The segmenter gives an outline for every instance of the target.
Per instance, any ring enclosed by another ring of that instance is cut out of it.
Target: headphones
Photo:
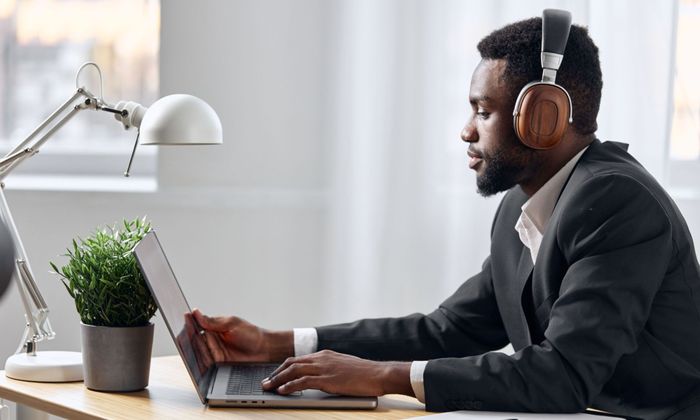
[[[523,144],[531,149],[546,150],[555,147],[561,140],[568,124],[573,123],[572,102],[569,93],[561,86],[555,83],[557,71],[562,61],[569,34],[571,23],[571,15],[568,11],[552,9],[544,9],[542,20],[542,34],[541,65],[543,69],[541,81],[533,81],[524,86],[518,95],[513,113],[513,122],[515,133]]]

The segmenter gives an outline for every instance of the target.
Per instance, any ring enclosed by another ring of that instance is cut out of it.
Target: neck
[[[539,156],[533,168],[533,172],[527,178],[525,181],[520,183],[521,189],[530,197],[534,194],[567,163],[582,150],[591,144],[595,139],[595,134],[583,135],[573,134],[564,137],[559,145],[550,150],[538,152]]]

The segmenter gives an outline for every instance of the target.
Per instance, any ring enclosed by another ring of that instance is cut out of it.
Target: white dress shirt
[[[531,258],[534,265],[542,239],[552,213],[556,205],[559,195],[576,164],[587,147],[582,150],[569,161],[553,176],[531,197],[521,207],[522,212],[514,227],[517,232],[522,243],[530,250]],[[317,351],[318,343],[318,336],[315,328],[294,328],[294,347],[296,356],[306,355]],[[425,402],[424,382],[424,371],[428,361],[415,361],[411,363],[410,374],[410,381],[416,398],[421,402]]]

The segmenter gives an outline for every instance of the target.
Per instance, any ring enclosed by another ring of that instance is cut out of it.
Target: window
[[[700,173],[700,77],[700,56],[697,52],[697,42],[700,38],[700,0],[679,0],[678,7],[675,64],[674,68],[675,72],[673,91],[674,98],[669,151],[670,159],[669,181],[671,185],[682,189],[697,188],[697,180]]]
[[[160,14],[160,3],[156,0],[0,0],[0,153],[5,153],[21,141],[52,112],[72,96],[75,91],[75,75],[81,64],[90,60],[98,63],[104,76],[104,100],[112,105],[121,100],[130,100],[149,106],[158,96],[158,61]],[[125,170],[136,136],[136,130],[125,132],[110,114],[86,110],[78,114],[55,134],[41,149],[41,153],[23,162],[8,178],[10,187],[15,181],[25,186],[28,179],[39,177],[56,179],[57,175],[71,178],[70,183],[95,181],[107,176],[117,180]],[[156,165],[156,148],[144,147],[138,149],[133,171],[135,176],[153,179]],[[95,94],[99,94],[97,79],[89,76],[93,71],[87,68],[80,82]]]

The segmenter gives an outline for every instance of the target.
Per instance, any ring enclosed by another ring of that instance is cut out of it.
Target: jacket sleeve
[[[497,309],[490,276],[490,259],[487,257],[481,272],[468,280],[436,310],[427,315],[418,313],[398,318],[365,319],[351,323],[317,328],[319,349],[328,349],[373,360],[425,360],[442,357],[460,357],[502,348],[508,341]],[[454,309],[457,305],[468,308],[468,311],[460,310],[460,316],[455,315]]]
[[[510,355],[495,353],[463,358],[448,358],[433,360],[427,364],[424,376],[427,409],[433,411],[465,409],[553,412],[577,412],[586,408],[612,375],[620,357],[637,349],[637,337],[646,323],[654,297],[662,281],[673,252],[670,218],[656,199],[639,181],[620,175],[595,176],[585,182],[570,202],[556,228],[557,240],[569,267],[562,280],[558,298],[553,305],[544,341]]]

